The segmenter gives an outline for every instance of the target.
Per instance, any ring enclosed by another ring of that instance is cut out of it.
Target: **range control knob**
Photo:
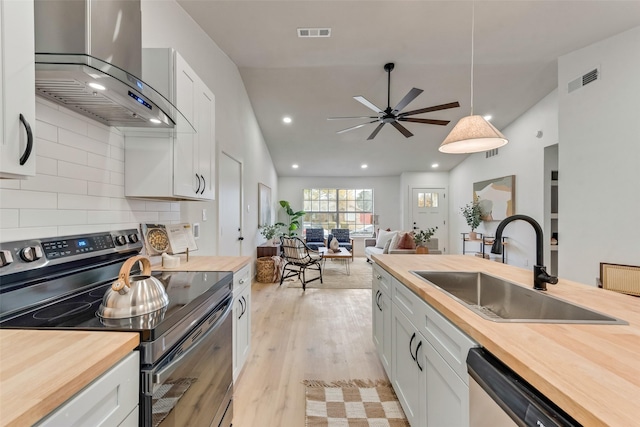
[[[38,246],[32,246],[21,249],[19,253],[21,258],[26,262],[32,262],[42,258],[43,254],[42,249]]]
[[[134,233],[135,234],[130,234],[128,237],[129,242],[132,243],[137,243],[139,240],[138,235]]]
[[[127,243],[126,238],[126,236],[122,235],[120,235],[116,237],[115,240],[116,245],[121,246],[126,244]]]
[[[1,250],[0,253],[0,267],[3,267],[13,262],[13,258],[12,253],[8,250]]]

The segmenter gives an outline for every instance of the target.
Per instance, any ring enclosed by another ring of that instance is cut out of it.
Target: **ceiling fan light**
[[[463,117],[458,122],[440,146],[439,151],[444,153],[459,154],[473,153],[486,151],[507,145],[508,141],[503,134],[490,123],[481,116],[477,115]]]

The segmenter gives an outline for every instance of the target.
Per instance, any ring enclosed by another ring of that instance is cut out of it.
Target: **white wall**
[[[41,98],[37,98],[35,132],[36,176],[23,180],[0,180],[0,241],[8,241],[107,231],[128,228],[138,228],[140,223],[180,223],[180,204],[175,202],[154,202],[124,199],[124,138],[117,129],[108,127]]]
[[[599,262],[640,265],[640,188],[640,117],[638,104],[640,97],[640,26],[559,58],[559,213],[559,263],[562,276],[592,285],[599,274]],[[597,66],[601,69],[601,79],[569,94],[567,88],[567,83]]]
[[[223,151],[243,163],[243,234],[245,238],[242,250],[243,255],[255,256],[255,247],[261,237],[258,233],[258,181],[272,188],[272,199],[277,200],[277,175],[237,67],[217,45],[204,32],[182,8],[174,0],[142,0],[143,47],[172,47],[178,51],[216,96],[216,118],[217,160]],[[223,208],[215,202],[181,202],[183,222],[200,222],[202,238],[198,241],[199,255],[215,255],[217,251],[217,212]],[[205,223],[202,219],[202,208],[208,209],[208,219]]]
[[[486,158],[484,153],[472,154],[450,172],[449,193],[449,215],[450,221],[449,234],[451,253],[462,253],[461,233],[470,231],[460,212],[461,207],[473,200],[473,183],[509,175],[515,175],[515,213],[531,216],[543,227],[544,221],[544,147],[558,142],[557,108],[557,91],[553,91],[502,131],[509,140],[509,144],[500,148],[497,156]],[[507,264],[530,268],[535,263],[535,233],[530,225],[522,221],[517,221],[507,225],[503,235],[508,237]],[[493,236],[499,221],[482,222],[477,231]],[[535,137],[538,131],[544,132],[541,138]]]

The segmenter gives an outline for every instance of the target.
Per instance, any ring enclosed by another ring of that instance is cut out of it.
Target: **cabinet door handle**
[[[198,184],[196,191],[195,189],[196,194],[198,194],[200,190],[201,185],[200,178],[198,174],[195,174],[196,178],[197,178]]]
[[[243,296],[242,298],[241,296],[238,300],[241,306],[241,312],[237,319],[239,319],[243,316],[244,312],[244,305],[242,301]]]
[[[202,175],[199,176],[202,178],[203,183],[202,190],[201,189],[200,194],[203,194],[206,188],[206,181],[204,176]]]
[[[379,290],[378,292],[379,292],[377,300],[378,306],[380,311],[383,311],[382,308],[381,304],[380,306],[380,301],[382,294]]]
[[[413,354],[412,347],[412,343],[416,336],[416,333],[414,332],[411,338],[409,346],[410,350],[410,354],[413,360],[416,361],[416,357]]]
[[[20,114],[19,117],[20,120],[24,126],[27,134],[27,145],[23,154],[20,158],[19,163],[20,165],[24,165],[30,157],[32,151],[33,143],[33,137],[32,130],[28,121],[24,118],[23,114]]]
[[[243,295],[241,298],[243,302],[244,302],[242,311],[242,315],[244,315],[246,311],[246,300]]]
[[[419,348],[422,346],[422,341],[420,341],[416,348],[416,355],[414,359],[420,370],[421,372],[423,369],[419,362],[418,355]]]

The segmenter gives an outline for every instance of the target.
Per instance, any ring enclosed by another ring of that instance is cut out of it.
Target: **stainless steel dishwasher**
[[[508,427],[512,426],[541,427],[569,427],[581,425],[558,407],[491,354],[482,348],[474,348],[469,351],[467,359],[467,366],[469,374],[469,400],[470,404],[469,417],[471,427]]]

